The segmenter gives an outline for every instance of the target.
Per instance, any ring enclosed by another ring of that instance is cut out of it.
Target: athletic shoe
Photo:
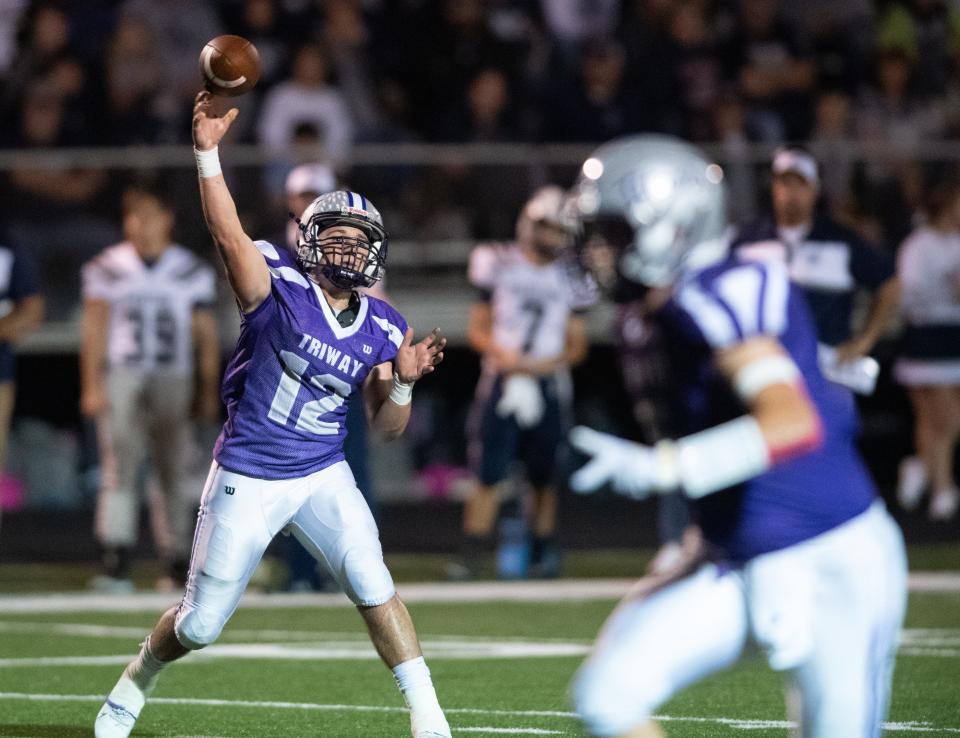
[[[134,585],[129,579],[113,577],[103,574],[94,577],[89,583],[89,588],[99,593],[106,594],[131,594],[134,590]]]
[[[909,511],[915,509],[919,503],[927,487],[928,479],[926,468],[921,459],[915,456],[903,458],[899,466],[897,493],[898,502],[902,508]]]
[[[960,491],[954,487],[935,491],[931,498],[928,511],[928,515],[931,520],[938,521],[947,521],[954,517],[960,507]]]
[[[100,710],[95,721],[95,738],[127,738],[130,734],[145,703],[146,697],[133,681],[122,675]]]

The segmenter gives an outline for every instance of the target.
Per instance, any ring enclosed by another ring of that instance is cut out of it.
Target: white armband
[[[412,392],[414,383],[405,383],[400,380],[396,372],[393,373],[393,387],[388,397],[388,399],[401,406],[409,404],[412,400]]]
[[[774,354],[761,357],[748,363],[739,370],[733,378],[733,387],[740,398],[746,402],[752,401],[761,391],[774,384],[794,384],[800,375],[799,369],[789,356],[781,354]]]
[[[663,489],[680,487],[690,498],[698,498],[743,482],[768,470],[771,465],[771,455],[758,423],[752,416],[746,415],[715,427],[685,437],[676,441],[662,441],[655,447],[661,460],[658,465],[664,472],[659,486]]]
[[[222,170],[218,154],[218,146],[208,150],[202,150],[194,149],[198,172],[201,178],[206,178],[216,176],[221,174]]]

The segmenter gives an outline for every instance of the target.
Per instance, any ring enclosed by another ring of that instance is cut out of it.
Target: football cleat
[[[146,701],[146,695],[128,678],[123,675],[108,696],[96,717],[94,738],[127,738],[130,734]]]

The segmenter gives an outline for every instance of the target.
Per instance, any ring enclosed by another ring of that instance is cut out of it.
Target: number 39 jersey
[[[358,314],[350,326],[342,328],[319,288],[298,269],[291,253],[264,241],[255,242],[271,271],[271,291],[262,304],[243,317],[239,340],[222,382],[222,396],[228,415],[214,451],[215,460],[227,470],[263,479],[285,479],[305,476],[343,460],[347,403],[363,401],[358,392],[373,366],[394,360],[407,328],[406,321],[384,301],[361,294]]]
[[[562,258],[546,264],[535,264],[526,257],[518,244],[484,244],[475,248],[470,257],[468,275],[469,282],[490,297],[493,319],[493,340],[500,348],[518,351],[522,356],[534,359],[546,359],[555,357],[564,351],[567,323],[571,312],[588,308],[596,299],[592,283],[578,276]]]
[[[110,368],[130,368],[149,373],[158,371],[189,376],[193,370],[192,331],[192,312],[196,307],[213,305],[215,297],[215,270],[184,247],[175,244],[168,247],[152,265],[145,264],[131,243],[125,242],[107,248],[82,268],[83,296],[85,300],[102,300],[110,303],[110,313],[107,355]]]

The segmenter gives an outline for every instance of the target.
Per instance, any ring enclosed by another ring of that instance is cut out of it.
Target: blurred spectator
[[[601,142],[638,129],[638,109],[643,103],[625,83],[625,54],[621,45],[613,39],[595,39],[587,44],[583,51],[578,78],[572,85],[561,81],[554,87],[547,101],[543,115],[543,136],[546,140],[569,142]]]
[[[764,141],[781,142],[787,139],[804,139],[809,131],[810,123],[809,97],[815,82],[815,69],[811,58],[795,30],[780,17],[780,0],[740,0],[739,22],[725,44],[724,56],[728,78],[737,83],[741,94],[748,106],[748,127],[753,137]]]
[[[842,364],[869,354],[897,310],[900,288],[891,261],[852,231],[838,224],[828,214],[815,212],[821,184],[818,164],[809,153],[799,147],[779,150],[771,165],[773,216],[740,229],[732,247],[741,258],[762,260],[777,259],[787,263],[792,280],[802,287],[809,303],[820,343],[836,348],[838,364]],[[873,295],[868,317],[857,335],[852,335],[852,316],[855,292],[865,289]]]
[[[378,99],[373,58],[369,47],[370,37],[366,28],[359,0],[330,0],[326,3],[323,30],[323,37],[338,84],[350,111],[350,115],[356,129],[357,141],[378,140],[386,137],[387,127]]]
[[[854,130],[851,96],[840,90],[825,90],[818,94],[815,106],[815,118],[809,148],[817,160],[831,164],[821,172],[821,192],[832,212],[836,214],[844,208],[850,195],[850,187],[856,160],[856,153],[849,144]]]
[[[83,308],[80,359],[82,414],[96,423],[102,475],[95,522],[96,536],[102,550],[103,573],[92,581],[92,587],[107,592],[130,591],[129,570],[131,554],[139,533],[140,489],[144,482],[143,465],[149,456],[159,480],[160,494],[149,496],[155,543],[165,568],[166,579],[157,584],[165,590],[185,582],[195,514],[201,490],[184,486],[185,454],[191,428],[188,422],[193,401],[201,419],[211,423],[219,418],[219,349],[216,325],[211,308],[215,298],[215,271],[189,251],[171,241],[175,213],[159,189],[131,188],[123,196],[123,230],[127,240],[108,248],[83,267]],[[192,379],[200,380],[195,394]]]
[[[17,53],[17,33],[22,13],[27,7],[29,0],[1,0],[0,5],[0,80],[6,77],[15,59],[19,59]]]
[[[288,3],[278,3],[273,0],[234,0],[221,3],[221,21],[232,33],[248,39],[254,44],[259,54],[261,65],[260,85],[268,86],[272,84],[281,76],[291,39],[296,39],[303,28],[296,23],[300,18],[287,12]]]
[[[501,70],[494,68],[483,68],[471,79],[462,98],[452,100],[453,108],[448,107],[446,115],[437,115],[442,120],[434,136],[439,140],[469,142],[506,142],[518,140],[519,137],[510,105],[511,101],[509,81]]]
[[[15,399],[15,360],[13,344],[38,326],[43,317],[44,303],[41,295],[35,266],[27,250],[16,250],[0,245],[0,480],[6,467],[6,451]]]
[[[353,125],[347,104],[340,91],[328,82],[328,60],[320,46],[314,43],[308,43],[298,48],[293,55],[290,77],[273,87],[265,96],[258,123],[259,140],[279,153],[292,145],[297,127],[309,123],[318,133],[327,158],[336,163],[344,163],[349,157],[349,151],[353,138]]]
[[[183,141],[190,135],[188,122],[194,96],[199,86],[198,55],[206,42],[222,33],[219,17],[210,3],[187,0],[125,0],[119,8],[119,18],[137,18],[151,28],[163,65],[157,112],[164,121],[163,137],[165,141]]]
[[[856,133],[859,140],[872,146],[871,155],[864,164],[859,187],[859,196],[865,210],[877,219],[881,230],[890,238],[898,240],[905,234],[915,200],[919,175],[915,159],[919,143],[940,137],[945,132],[945,115],[943,110],[920,95],[914,83],[916,76],[915,58],[905,50],[893,48],[878,53],[875,69],[875,85],[862,91],[855,111]]]
[[[694,0],[678,3],[670,24],[670,36],[673,46],[673,58],[666,60],[671,68],[656,71],[661,75],[675,70],[678,87],[678,94],[673,103],[683,118],[677,129],[684,137],[694,140],[711,140],[714,136],[712,114],[720,96],[723,79],[723,67],[716,40],[703,2]]]
[[[115,227],[100,216],[98,197],[103,194],[107,180],[106,172],[101,169],[72,167],[61,169],[39,169],[24,163],[8,171],[3,196],[10,239],[14,245],[32,250],[41,266],[42,281],[48,285],[49,310],[52,316],[61,318],[75,306],[76,280],[80,263],[91,256],[105,239],[114,239],[116,232]],[[29,89],[20,112],[20,118],[9,145],[18,149],[37,150],[83,143],[80,133],[68,127],[63,97],[50,84],[38,84]]]
[[[559,59],[564,68],[568,70],[575,69],[576,61],[584,43],[589,39],[599,37],[610,37],[616,29],[620,14],[620,0],[595,0],[589,3],[584,3],[579,0],[541,0],[541,10],[548,34],[553,39]]]
[[[156,143],[160,137],[161,121],[155,110],[156,98],[164,72],[163,63],[151,29],[147,22],[135,16],[128,16],[119,20],[109,41],[104,59],[106,96],[102,134],[110,145],[138,143]]]
[[[928,487],[932,490],[928,513],[933,520],[948,520],[956,514],[960,500],[954,473],[954,452],[960,433],[960,180],[954,163],[947,172],[941,172],[926,185],[923,205],[928,222],[915,230],[902,245],[898,259],[898,273],[903,286],[902,303],[906,324],[901,353],[895,367],[895,376],[908,390],[914,411],[916,456],[907,458],[901,464],[897,498],[906,509],[914,509]]]
[[[728,208],[731,222],[744,222],[755,218],[757,206],[757,182],[754,163],[749,155],[749,143],[746,128],[746,112],[742,103],[736,96],[728,92],[718,100],[713,113],[713,137],[719,140],[722,162],[729,193]]]
[[[446,109],[451,98],[455,99],[467,89],[470,81],[480,68],[497,68],[503,71],[512,83],[519,76],[518,69],[525,63],[516,46],[497,37],[489,25],[489,15],[483,0],[438,0],[425,5],[414,37],[413,50],[407,49],[407,63],[403,79],[412,100],[417,128],[422,131],[433,130],[436,111]]]
[[[56,59],[68,52],[70,39],[69,19],[60,2],[40,2],[30,7],[22,18],[16,54],[16,60],[7,79],[4,104],[8,107],[18,102],[26,95],[28,87],[38,78],[45,74]]]
[[[951,68],[960,63],[960,11],[954,3],[947,0],[894,0],[883,4],[887,7],[881,12],[876,29],[876,45],[882,52],[897,50],[916,60],[918,89],[925,94],[941,94],[945,92]]]

